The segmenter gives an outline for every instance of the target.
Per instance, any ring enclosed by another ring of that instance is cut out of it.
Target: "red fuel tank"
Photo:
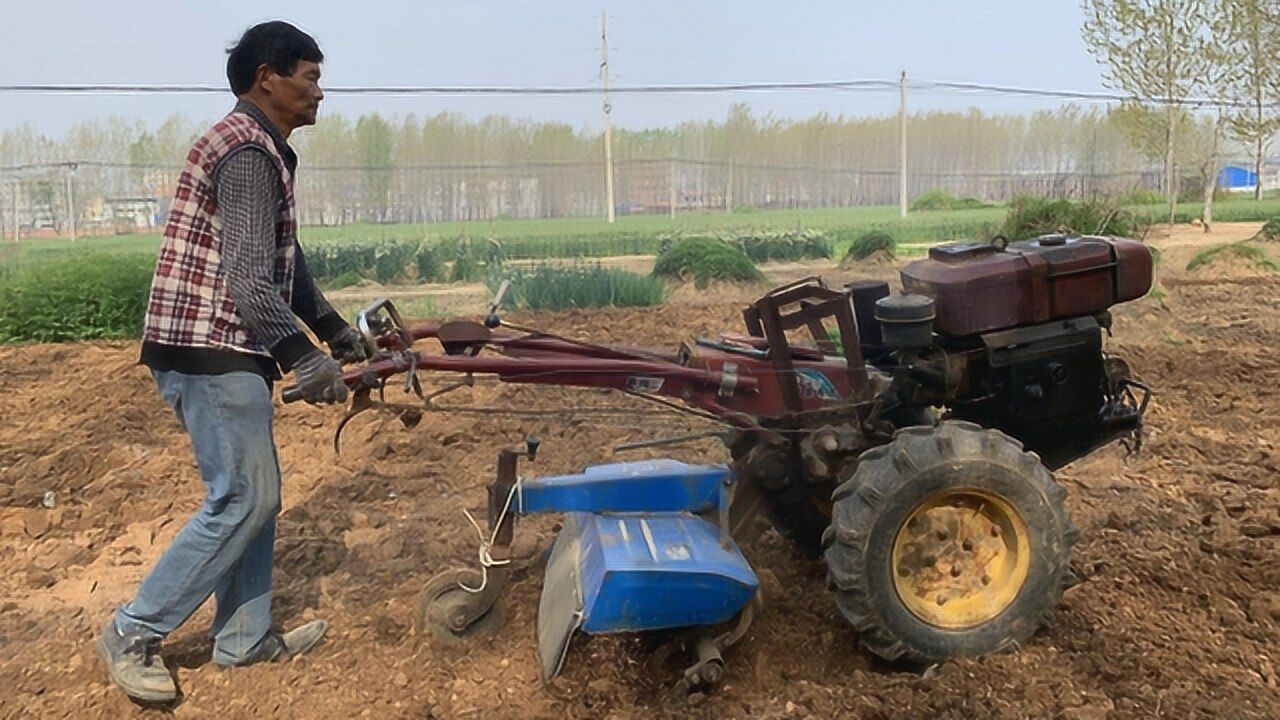
[[[1002,249],[986,243],[954,243],[932,247],[927,258],[908,263],[901,271],[904,292],[928,295],[936,301],[935,331],[946,336],[964,336],[1099,312],[1119,303],[1143,297],[1152,284],[1152,256],[1146,245],[1136,240],[1112,237],[1048,235],[1031,240],[1013,243]]]

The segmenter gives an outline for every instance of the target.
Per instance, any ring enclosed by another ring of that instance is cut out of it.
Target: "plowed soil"
[[[951,661],[918,675],[875,662],[834,608],[820,562],[802,559],[772,532],[748,550],[762,581],[765,610],[742,642],[728,651],[725,683],[709,693],[677,697],[668,692],[676,668],[655,668],[654,643],[635,637],[577,637],[562,676],[549,686],[539,681],[534,633],[540,574],[520,578],[502,600],[498,634],[447,648],[419,642],[414,630],[419,592],[435,572],[475,562],[476,537],[461,510],[482,511],[499,446],[535,434],[544,440],[541,456],[525,473],[577,472],[588,464],[662,455],[698,462],[724,461],[726,453],[714,441],[622,454],[610,451],[615,443],[715,429],[712,424],[602,392],[479,384],[440,399],[441,404],[505,408],[513,411],[428,414],[413,431],[369,415],[354,421],[338,457],[329,445],[338,409],[282,406],[276,424],[285,497],[277,544],[275,613],[285,628],[319,616],[332,623],[326,643],[289,663],[219,672],[209,662],[209,606],[167,640],[163,656],[176,673],[183,696],[170,708],[140,708],[108,683],[92,642],[111,609],[125,600],[201,499],[202,487],[186,436],[157,395],[130,342],[0,348],[0,717],[114,718],[139,716],[352,718],[648,717],[1280,717],[1280,621],[1280,276],[1258,272],[1179,272],[1202,244],[1249,237],[1256,225],[1154,234],[1152,243],[1166,248],[1161,274],[1166,296],[1119,306],[1109,350],[1124,357],[1157,392],[1149,412],[1147,443],[1133,458],[1111,446],[1058,472],[1081,535],[1072,562],[1083,581],[1065,594],[1056,623],[1015,653]],[[517,315],[510,320],[600,341],[670,348],[681,338],[740,328],[740,308],[756,289],[719,288],[707,293],[681,291],[663,308]],[[835,279],[866,273],[827,265],[773,268],[775,281],[816,271]],[[522,525],[520,539],[530,550],[551,537],[551,520]]]

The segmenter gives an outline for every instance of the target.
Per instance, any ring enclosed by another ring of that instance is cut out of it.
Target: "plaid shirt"
[[[205,374],[247,369],[278,378],[272,357],[286,370],[315,348],[292,319],[295,312],[324,340],[346,325],[318,292],[297,244],[293,180],[296,157],[264,113],[252,104],[244,101],[194,144],[178,184],[153,282],[145,325],[142,361],[153,368]]]

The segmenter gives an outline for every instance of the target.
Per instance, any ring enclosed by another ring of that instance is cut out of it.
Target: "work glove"
[[[343,402],[348,398],[348,390],[341,377],[342,371],[339,363],[318,350],[312,350],[293,368],[297,386],[302,395],[302,399],[311,404]]]
[[[369,358],[361,334],[349,325],[345,327],[327,341],[333,358],[343,365],[362,361]]]

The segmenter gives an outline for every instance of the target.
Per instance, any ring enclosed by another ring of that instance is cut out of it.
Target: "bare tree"
[[[1175,144],[1175,156],[1183,166],[1193,170],[1204,194],[1202,218],[1206,231],[1212,221],[1212,205],[1216,188],[1226,115],[1225,110],[1219,109],[1215,115],[1197,115],[1184,108],[1175,108],[1172,121]],[[1165,151],[1163,135],[1152,132],[1153,128],[1163,128],[1168,121],[1167,109],[1151,107],[1137,103],[1125,103],[1111,111],[1110,118],[1117,125],[1125,130],[1133,146],[1148,157],[1160,157]]]
[[[360,163],[366,211],[374,222],[387,222],[394,163],[392,152],[393,137],[390,125],[376,113],[360,117],[355,126],[354,135]]]
[[[1280,66],[1276,63],[1280,55],[1280,3],[1275,0],[1219,0],[1220,5],[1212,20],[1213,36],[1224,75],[1223,90],[1226,98],[1236,106],[1227,118],[1227,130],[1233,137],[1250,146],[1257,181],[1254,198],[1260,200],[1265,152],[1270,139],[1280,128],[1280,116],[1275,109],[1275,100],[1280,97]]]
[[[1203,193],[1202,226],[1205,233],[1210,232],[1213,219],[1213,205],[1217,184],[1223,132],[1226,121],[1226,110],[1220,107],[1212,117],[1199,117],[1189,124],[1185,145],[1190,164],[1195,168],[1199,176]]]
[[[1177,194],[1174,179],[1175,134],[1178,108],[1201,87],[1212,63],[1207,44],[1209,28],[1209,0],[1085,0],[1082,36],[1090,51],[1104,68],[1104,80],[1108,85],[1133,95],[1140,103],[1164,105],[1163,122],[1155,121],[1158,116],[1148,115],[1151,130],[1163,134],[1165,187],[1169,203],[1169,223],[1173,223]]]

